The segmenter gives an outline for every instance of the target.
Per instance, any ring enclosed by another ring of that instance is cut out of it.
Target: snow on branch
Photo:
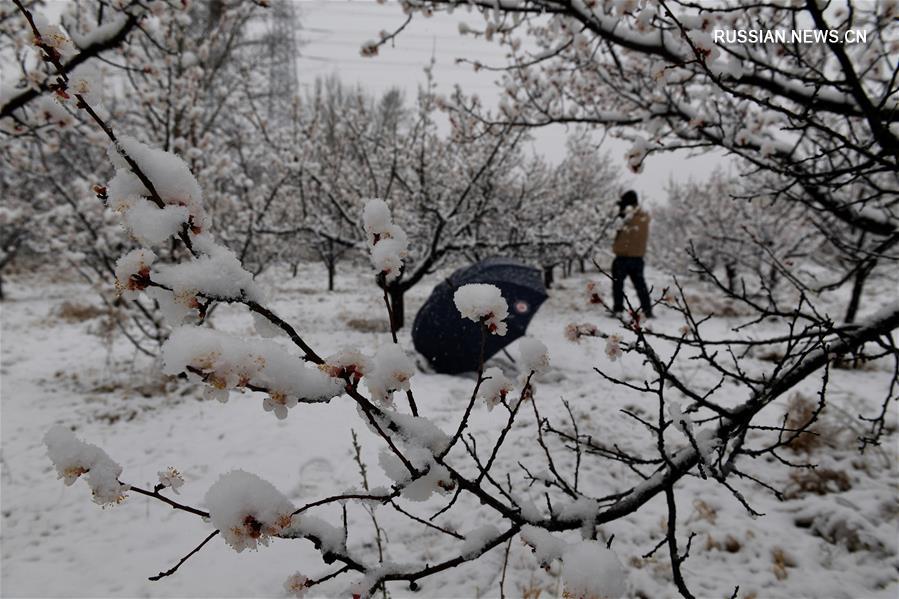
[[[56,469],[59,477],[68,486],[72,485],[79,477],[83,476],[92,492],[93,501],[99,505],[118,504],[125,499],[128,487],[120,483],[118,479],[122,472],[122,467],[111,459],[104,451],[95,445],[83,442],[74,435],[68,428],[58,425],[46,432],[43,440],[49,457]]]
[[[190,326],[176,328],[162,350],[163,370],[166,374],[186,373],[203,381],[207,386],[207,395],[224,403],[228,400],[230,391],[247,389],[266,392],[268,396],[263,400],[263,408],[281,419],[286,418],[288,409],[296,406],[300,401],[305,403],[327,401],[343,392],[342,380],[329,376],[317,368],[305,366],[301,358],[292,355],[282,346],[272,341],[244,339],[224,332]]]

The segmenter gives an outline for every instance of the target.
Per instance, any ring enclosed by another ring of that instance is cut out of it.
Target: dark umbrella
[[[547,297],[540,271],[513,259],[496,257],[484,260],[471,266],[460,268],[437,286],[417,314],[413,325],[412,336],[416,350],[426,358],[437,372],[452,374],[477,370],[479,365],[479,353],[481,338],[479,324],[462,318],[454,303],[454,292],[462,285],[473,283],[492,284],[499,288],[509,307],[509,314],[506,319],[508,329],[505,336],[488,335],[485,343],[485,361],[524,334],[534,314]]]

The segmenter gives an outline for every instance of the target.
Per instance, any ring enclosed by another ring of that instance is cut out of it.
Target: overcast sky
[[[402,24],[405,17],[398,5],[391,2],[381,5],[369,0],[295,0],[302,26],[300,57],[298,61],[301,85],[309,85],[319,76],[337,73],[345,82],[361,84],[378,93],[395,86],[405,89],[407,97],[413,98],[418,85],[424,80],[423,70],[433,54],[435,58],[435,78],[440,92],[449,93],[457,82],[467,91],[477,93],[486,104],[495,105],[499,96],[499,89],[494,83],[499,74],[482,71],[475,73],[469,65],[456,64],[456,58],[476,59],[485,64],[504,65],[504,53],[498,44],[458,34],[458,23],[466,21],[476,26],[480,17],[459,9],[452,15],[443,14],[430,18],[417,15],[391,46],[382,47],[378,57],[363,58],[358,51],[365,41],[377,38],[380,30],[392,31]],[[608,138],[604,145],[614,163],[621,168],[623,179],[650,201],[662,199],[665,185],[670,177],[681,182],[689,178],[704,180],[722,159],[705,156],[690,158],[684,154],[655,156],[648,159],[641,175],[633,175],[625,166],[623,156],[630,144]],[[537,130],[534,150],[555,162],[564,152],[565,127],[554,126]]]

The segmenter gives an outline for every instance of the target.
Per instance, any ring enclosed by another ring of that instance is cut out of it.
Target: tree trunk
[[[581,257],[577,259],[578,263],[578,269],[581,274],[585,273],[585,259]]]
[[[328,290],[329,292],[334,290],[334,281],[337,259],[334,250],[334,240],[329,238],[328,241],[328,250],[326,262],[328,273]]]
[[[403,328],[404,324],[404,297],[405,289],[397,286],[388,287],[388,294],[390,301],[394,327],[397,331]]]
[[[866,266],[859,269],[855,275],[850,300],[845,317],[845,321],[848,325],[854,322],[860,305],[860,301],[865,283],[876,262],[873,262],[870,267]]]
[[[876,258],[867,263],[861,263],[856,272],[853,282],[853,286],[850,299],[845,318],[845,323],[853,323],[856,317],[865,282],[877,263]],[[857,247],[860,251],[864,244],[866,235],[864,231],[858,236]]]
[[[771,290],[774,290],[777,285],[779,281],[779,272],[775,264],[772,264],[769,270],[768,281],[768,285]]]
[[[735,290],[737,274],[736,267],[733,263],[727,263],[725,266],[725,270],[727,281],[728,291],[734,292]]]
[[[296,278],[296,277],[298,273],[299,261],[297,261],[292,263],[292,278]]]
[[[546,289],[550,289],[554,281],[554,266],[544,266],[543,270],[544,272],[544,285]]]
[[[6,300],[5,299],[5,297],[3,289],[3,284],[2,273],[0,273],[0,301]]]

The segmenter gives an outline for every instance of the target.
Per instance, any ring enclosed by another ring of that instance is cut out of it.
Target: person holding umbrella
[[[653,317],[650,297],[644,277],[644,260],[649,234],[650,215],[638,206],[638,198],[635,191],[629,190],[622,194],[618,203],[619,215],[622,223],[616,234],[613,245],[614,260],[612,266],[613,313],[620,313],[624,307],[624,280],[629,277],[637,292],[644,317],[649,319]]]

